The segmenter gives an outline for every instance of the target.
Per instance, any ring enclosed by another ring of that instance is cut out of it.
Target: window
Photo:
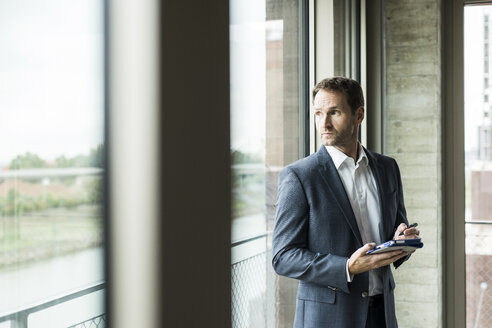
[[[485,15],[484,18],[484,40],[488,40],[489,36],[489,19],[488,15]]]
[[[491,6],[466,6],[464,13],[465,22],[464,30],[465,59],[464,63],[465,75],[465,200],[465,242],[466,264],[466,327],[487,327],[492,325],[492,298],[489,290],[492,286],[492,252],[489,246],[492,242],[492,208],[490,204],[492,171],[491,135],[492,125],[488,113],[488,95],[484,94],[484,98],[478,97],[480,93],[488,92],[488,78],[483,85],[476,82],[484,72],[488,72],[488,27],[489,15],[492,11]],[[480,47],[484,47],[486,60],[480,61]],[[484,38],[481,43],[476,37],[484,30]]]
[[[69,326],[82,323],[89,325],[104,321],[104,292],[102,195],[104,140],[104,85],[103,70],[104,46],[103,1],[96,0],[56,1],[52,0],[38,1],[33,0],[11,1],[0,0],[0,38],[2,45],[0,56],[0,113],[1,117],[0,144],[0,284],[1,293],[0,313],[12,315],[0,317],[0,322],[38,327]],[[20,311],[33,304],[40,304],[34,311]],[[68,301],[76,290],[83,296]],[[62,302],[56,306],[50,303]]]
[[[311,88],[318,81],[329,76],[344,75],[360,81],[362,76],[361,43],[361,9],[357,1],[348,1],[319,2],[310,16],[307,0],[230,0],[231,121],[232,195],[232,315],[233,327],[287,327],[293,325],[297,281],[275,275],[271,266],[271,233],[274,224],[276,195],[278,186],[278,174],[283,167],[316,150],[314,124],[309,113]],[[316,50],[308,41],[316,42]],[[317,22],[308,22],[308,16]],[[310,32],[308,26],[316,30]]]
[[[300,49],[300,43],[306,41],[303,37],[303,12],[307,1],[289,0],[230,0],[231,114],[232,195],[232,295],[233,327],[272,326],[275,321],[281,326],[293,318],[294,308],[286,311],[289,318],[275,317],[278,312],[270,306],[284,306],[275,300],[275,278],[271,265],[269,233],[273,228],[278,173],[282,167],[304,156],[304,142],[303,131],[305,114],[308,109],[306,105],[307,93],[302,88],[305,72],[302,52],[307,49]]]

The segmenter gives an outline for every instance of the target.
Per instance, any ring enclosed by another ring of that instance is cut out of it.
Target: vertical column
[[[444,196],[444,213],[442,221],[444,225],[443,229],[444,239],[443,255],[445,262],[443,267],[445,280],[443,285],[445,289],[442,295],[444,313],[443,317],[444,327],[462,327],[466,326],[465,303],[466,296],[465,287],[465,226],[464,222],[465,206],[464,152],[464,75],[463,62],[464,58],[463,21],[463,0],[453,0],[442,2],[443,18],[442,34],[443,38],[443,81],[443,110],[444,134],[443,138]]]
[[[196,0],[184,1],[161,1],[160,20],[161,63],[160,76],[161,115],[160,124],[160,209],[159,252],[157,258],[160,264],[160,292],[162,327],[231,327],[230,245],[231,207],[230,161],[229,40],[229,0],[207,1]]]
[[[110,163],[109,167],[110,191],[110,222],[109,226],[110,262],[110,325],[116,327],[231,327],[230,252],[230,219],[229,38],[229,0],[207,1],[147,1],[110,1],[110,113],[109,117]]]
[[[400,327],[420,326],[435,327],[441,325],[441,276],[443,261],[441,255],[442,216],[441,181],[442,172],[441,167],[442,156],[441,135],[442,128],[441,80],[440,1],[419,1],[405,2],[394,0],[387,0],[385,4],[386,70],[386,115],[385,129],[386,153],[397,160],[401,170],[408,220],[418,222],[425,245],[423,249],[415,253],[406,264],[394,272],[397,285],[395,292],[397,315]]]
[[[108,142],[109,156],[108,172],[109,186],[109,222],[107,226],[109,239],[107,243],[109,264],[108,293],[110,300],[108,308],[110,327],[159,327],[159,285],[161,277],[158,270],[160,260],[165,262],[159,249],[159,238],[158,229],[161,216],[158,207],[160,201],[159,188],[159,140],[158,136],[160,111],[159,94],[159,10],[158,1],[148,0],[144,1],[110,1],[109,10],[109,88]]]

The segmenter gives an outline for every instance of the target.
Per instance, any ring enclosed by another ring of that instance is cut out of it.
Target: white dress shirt
[[[342,182],[354,213],[361,236],[363,244],[372,242],[379,244],[381,243],[379,231],[380,219],[380,208],[379,199],[376,182],[370,168],[368,158],[361,145],[359,144],[359,154],[356,164],[353,159],[334,147],[332,146],[325,146],[334,163]],[[377,269],[369,271],[369,295],[371,296],[383,293],[382,279],[380,270]],[[348,260],[346,265],[347,279],[350,283],[354,277],[348,274]]]

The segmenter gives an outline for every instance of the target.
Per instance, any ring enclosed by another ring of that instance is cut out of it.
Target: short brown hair
[[[314,87],[313,92],[313,102],[317,93],[322,89],[329,91],[338,91],[344,93],[346,97],[348,105],[349,105],[352,111],[352,114],[355,114],[357,108],[364,106],[364,98],[362,89],[360,85],[357,81],[344,77],[334,77],[330,78],[326,78],[321,81]]]

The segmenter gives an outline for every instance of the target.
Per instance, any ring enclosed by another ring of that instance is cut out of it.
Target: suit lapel
[[[384,187],[382,181],[382,177],[384,173],[384,169],[381,164],[371,152],[364,148],[369,160],[369,164],[377,185],[379,199],[380,211],[380,218],[379,231],[380,237],[382,242],[385,242],[388,234],[388,229],[391,229],[391,227],[387,227],[384,220],[383,215],[385,212],[384,205],[385,207],[385,202],[383,202],[384,197],[383,187],[386,191],[385,185]]]
[[[318,167],[320,173],[330,192],[333,194],[334,198],[342,211],[346,220],[360,245],[363,245],[361,237],[351,205],[340,177],[331,157],[324,146],[321,146],[317,153]]]

